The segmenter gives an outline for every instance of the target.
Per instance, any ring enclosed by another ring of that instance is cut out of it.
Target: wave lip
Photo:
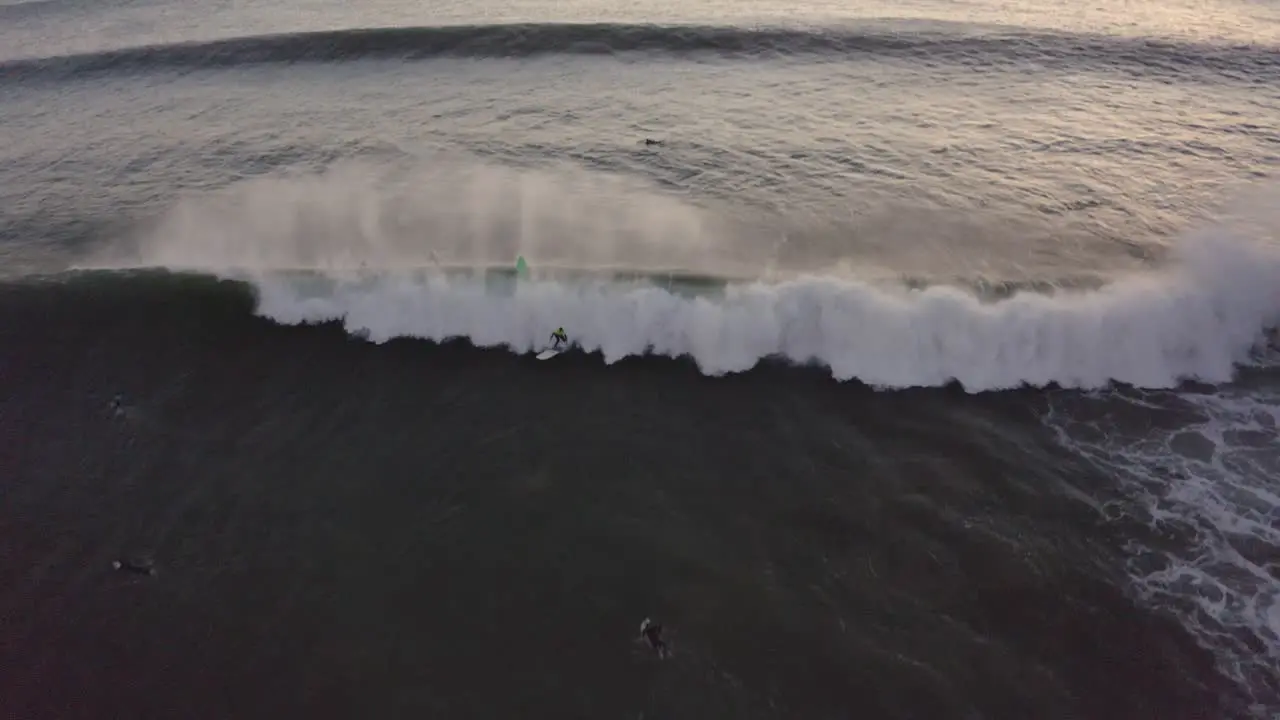
[[[1265,81],[1280,76],[1280,57],[1271,46],[1227,45],[1098,35],[997,32],[972,33],[767,27],[672,26],[606,23],[547,23],[351,29],[230,38],[220,40],[137,47],[66,56],[23,59],[0,63],[0,77],[34,78],[169,69],[190,69],[290,63],[328,63],[370,59],[424,59],[440,57],[521,58],[543,55],[585,55],[644,52],[672,55],[706,54],[731,57],[765,57],[813,55],[847,59],[868,55],[909,57],[974,66],[1032,64],[1044,67],[1122,69],[1146,75],[1206,75],[1214,79]]]
[[[360,280],[335,279],[305,287],[280,276],[258,275],[259,314],[285,324],[342,320],[348,331],[379,343],[400,336],[440,341],[463,337],[480,346],[507,347],[521,354],[542,348],[551,329],[563,325],[579,348],[602,354],[606,363],[645,354],[693,358],[704,373],[714,375],[744,371],[771,357],[828,367],[834,377],[886,388],[941,386],[956,382],[972,392],[1035,386],[1097,388],[1116,383],[1149,388],[1171,388],[1184,381],[1228,382],[1280,318],[1280,261],[1267,255],[1221,247],[1187,252],[1184,264],[1161,274],[1124,279],[1094,291],[1055,294],[1021,293],[996,302],[985,302],[971,292],[941,285],[917,291],[818,277],[779,283],[730,284],[716,294],[683,296],[654,287],[593,283],[524,282],[497,293],[484,282],[432,274],[382,276]]]

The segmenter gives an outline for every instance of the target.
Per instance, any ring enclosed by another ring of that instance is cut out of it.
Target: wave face
[[[260,314],[284,324],[341,320],[349,331],[376,341],[408,336],[440,341],[462,337],[479,346],[504,346],[523,354],[543,347],[552,328],[564,325],[576,347],[601,354],[607,363],[642,354],[691,357],[703,372],[714,375],[747,370],[770,356],[828,367],[836,378],[888,388],[939,386],[956,381],[972,392],[1030,385],[1096,388],[1115,382],[1148,388],[1167,388],[1186,380],[1228,382],[1280,319],[1280,257],[1202,238],[1183,245],[1179,266],[1152,276],[1128,278],[1095,291],[1052,294],[1023,293],[989,304],[965,289],[940,286],[915,291],[833,279],[815,278],[779,283],[732,284],[712,296],[682,297],[665,289],[598,283],[521,282],[508,292],[495,293],[487,283],[430,273],[330,280],[319,284],[269,276],[256,276]]]
[[[587,55],[642,52],[677,56],[693,54],[736,58],[806,56],[834,59],[855,59],[860,56],[911,59],[992,69],[1026,66],[1032,69],[1125,70],[1141,75],[1176,74],[1189,80],[1267,82],[1280,78],[1280,57],[1272,47],[1240,44],[1222,45],[1185,41],[1015,31],[953,32],[852,30],[608,24],[501,24],[434,27],[350,29],[234,38],[213,41],[136,47],[59,57],[24,59],[0,63],[0,77],[25,79],[169,69],[199,69],[281,63],[333,63],[375,59],[421,60],[440,57],[523,58],[547,55]]]
[[[588,678],[595,706],[617,703],[613,716],[718,716],[701,697],[726,697],[751,718],[850,716],[849,677],[877,676],[904,688],[896,694],[856,693],[857,707],[894,720],[951,716],[957,707],[999,717],[1014,697],[1026,717],[1088,717],[1235,718],[1246,701],[1169,617],[1136,604],[1113,575],[1130,537],[1070,494],[1112,485],[1111,476],[1082,468],[1033,422],[1047,395],[1067,401],[1081,393],[879,392],[776,366],[713,382],[664,360],[605,365],[579,353],[543,363],[468,348],[407,341],[380,347],[348,341],[337,328],[284,328],[251,316],[254,296],[245,285],[184,274],[132,272],[0,285],[0,347],[21,349],[3,356],[0,433],[23,441],[0,445],[0,457],[19,470],[6,501],[15,548],[0,559],[14,578],[0,598],[17,623],[0,686],[22,717],[57,717],[65,695],[58,680],[86,662],[159,679],[153,692],[118,694],[105,669],[82,689],[83,705],[123,710],[110,716],[147,716],[192,697],[204,708],[242,687],[237,703],[277,704],[281,683],[307,689],[331,670],[310,665],[318,619],[347,616],[352,598],[365,598],[381,632],[358,631],[325,655],[402,657],[398,673],[324,702],[385,702],[385,688],[421,687],[421,667],[453,669],[431,692],[486,717],[520,716],[520,707],[563,703],[563,677]],[[656,585],[669,601],[678,664],[731,671],[699,673],[659,713],[614,690],[634,681],[636,661],[626,655],[635,601]],[[593,644],[548,664],[541,642],[514,643],[521,668],[547,662],[552,681],[515,674],[523,695],[489,703],[487,662],[524,629],[529,596],[553,610],[548,642],[605,607]],[[157,624],[215,638],[251,632],[298,643],[263,657],[237,641],[182,655]],[[154,556],[161,575],[133,587],[97,569],[134,550]],[[63,648],[90,647],[105,634],[114,643],[155,637],[142,651],[85,658]],[[1098,412],[1149,429],[1153,418],[1104,401]],[[150,589],[165,592],[147,613],[129,612]],[[451,663],[449,648],[468,642],[473,664]],[[619,558],[635,559],[645,573],[618,573]],[[1231,604],[1256,597],[1236,578]],[[407,705],[393,689],[384,717]],[[67,630],[67,606],[89,618]],[[211,672],[218,673],[217,693],[199,694]],[[774,666],[779,649],[806,662]],[[123,620],[103,626],[99,605]],[[275,670],[261,701],[250,695]],[[770,641],[742,639],[743,625]],[[773,683],[769,698],[749,693]],[[1257,594],[1258,616],[1272,606]],[[478,681],[476,693],[451,689]]]

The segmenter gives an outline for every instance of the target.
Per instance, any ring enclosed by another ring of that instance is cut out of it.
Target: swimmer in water
[[[663,627],[659,624],[654,623],[647,617],[642,623],[640,629],[641,634],[660,658],[664,658],[669,655],[666,644],[661,637]]]
[[[150,562],[140,562],[124,559],[115,561],[112,564],[114,570],[136,574],[151,576],[155,574],[154,568]]]

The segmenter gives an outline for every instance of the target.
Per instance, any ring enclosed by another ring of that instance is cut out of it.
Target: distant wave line
[[[841,59],[888,56],[982,68],[1023,64],[1031,67],[1131,72],[1143,76],[1177,76],[1192,79],[1270,82],[1280,78],[1280,54],[1276,48],[1258,45],[1219,45],[1161,39],[1112,37],[1090,34],[911,32],[726,27],[613,24],[502,24],[398,28],[370,28],[241,37],[210,41],[144,46],[65,56],[19,59],[0,63],[0,82],[78,76],[86,74],[146,72],[150,70],[220,68],[266,64],[329,63],[376,59],[419,60],[450,57],[491,58],[525,58],[549,55],[602,55],[644,53],[672,56],[706,56],[747,59],[771,59],[802,56]]]

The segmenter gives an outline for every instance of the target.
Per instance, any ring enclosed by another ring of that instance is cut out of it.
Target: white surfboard
[[[559,351],[550,349],[542,351],[535,357],[539,360],[546,360],[551,358],[559,354]]]

